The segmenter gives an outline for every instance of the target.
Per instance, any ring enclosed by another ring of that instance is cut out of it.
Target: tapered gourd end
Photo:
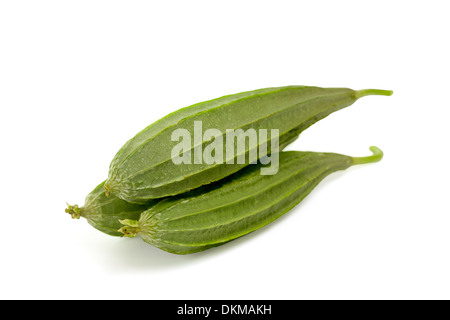
[[[79,219],[81,215],[81,210],[78,205],[71,205],[67,204],[67,209],[66,207],[65,212],[70,214],[73,220],[74,219]]]
[[[372,152],[372,155],[364,157],[352,157],[352,161],[353,165],[357,165],[362,164],[371,163],[380,161],[383,157],[383,151],[377,147],[376,146],[372,146],[369,148]]]
[[[361,90],[355,91],[356,100],[362,97],[372,95],[376,95],[391,96],[393,93],[393,91],[391,90],[372,89],[365,89]]]
[[[118,232],[122,233],[124,237],[126,237],[135,238],[139,231],[139,221],[135,220],[126,219],[124,220],[119,220],[120,223],[124,225],[123,227],[118,230]]]

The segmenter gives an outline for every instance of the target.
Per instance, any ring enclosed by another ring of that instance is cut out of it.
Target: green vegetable
[[[146,204],[135,204],[129,203],[114,196],[106,197],[104,190],[104,182],[99,185],[86,197],[84,206],[80,207],[77,205],[68,205],[68,207],[65,211],[71,215],[73,219],[78,219],[82,217],[87,219],[88,223],[98,230],[112,236],[123,236],[123,233],[117,231],[121,226],[119,219],[139,219],[141,213],[149,208],[159,201],[157,200],[153,200]]]
[[[303,199],[328,175],[338,170],[343,170],[353,165],[380,161],[384,153],[376,147],[370,147],[373,155],[365,157],[351,157],[339,154],[289,151],[280,153],[280,161],[279,170],[276,175],[261,175],[259,171],[261,164],[250,165],[235,174],[217,182],[197,189],[182,195],[166,198],[141,214],[139,221],[127,219],[120,221],[125,226],[118,230],[126,236],[131,237],[138,235],[146,242],[165,251],[177,254],[185,254],[199,252],[214,246],[218,246],[256,230],[270,223],[291,209]]]
[[[272,136],[259,140],[257,147],[250,149],[248,142],[239,154],[236,141],[232,142],[234,150],[230,157],[224,143],[223,152],[226,157],[223,162],[210,164],[203,162],[178,165],[174,163],[171,152],[181,142],[173,139],[172,135],[176,129],[186,129],[193,138],[195,125],[201,123],[203,133],[210,129],[219,131],[225,136],[226,131],[240,129],[244,130],[253,129],[279,130],[279,140],[280,150],[296,139],[303,130],[332,113],[353,104],[357,99],[367,95],[391,95],[393,91],[371,89],[356,91],[345,88],[327,88],[300,86],[287,86],[289,87],[269,88],[235,94],[196,104],[172,113],[147,127],[124,145],[115,156],[110,165],[109,175],[105,185],[106,195],[111,194],[130,202],[140,203],[151,199],[180,194],[221,179],[240,170],[251,162],[239,163],[238,159],[243,156],[247,159],[252,159],[253,151],[259,149],[258,159],[270,154],[272,143],[276,137]],[[194,160],[197,150],[203,150],[214,141],[222,136],[214,136],[193,144],[187,151],[183,149],[180,154]],[[266,151],[261,147],[266,145]]]

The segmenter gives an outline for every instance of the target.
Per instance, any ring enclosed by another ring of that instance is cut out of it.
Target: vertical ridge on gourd
[[[332,113],[353,104],[359,98],[368,95],[391,95],[392,91],[372,89],[356,91],[346,88],[326,88],[302,86],[286,86],[288,87],[267,88],[230,95],[200,103],[176,111],[148,126],[125,144],[116,155],[110,164],[109,175],[104,187],[106,195],[114,195],[129,202],[142,203],[154,198],[158,198],[180,194],[221,179],[236,172],[249,164],[235,161],[239,155],[234,152],[234,158],[224,159],[223,163],[205,164],[206,163],[176,165],[172,162],[171,151],[179,142],[170,138],[175,129],[187,129],[193,138],[193,130],[195,122],[201,122],[203,131],[210,129],[216,129],[223,133],[228,129],[234,130],[261,129],[279,129],[280,150],[297,138],[303,130]],[[265,154],[258,154],[258,159],[271,153],[270,145],[275,137],[271,137],[264,141],[268,147]],[[192,146],[188,156],[192,156],[194,148],[199,147],[204,148],[211,140]],[[246,143],[244,154],[247,160],[250,151]],[[227,160],[233,160],[233,164],[225,164]]]
[[[158,200],[152,200],[145,204],[137,204],[129,203],[117,197],[113,196],[107,197],[104,191],[104,182],[102,182],[86,197],[84,206],[80,207],[77,205],[68,205],[65,212],[70,214],[73,219],[85,218],[91,226],[104,233],[113,236],[122,236],[124,235],[117,230],[122,226],[119,220],[134,219],[139,219],[141,213],[149,208],[158,202]]]
[[[290,151],[280,152],[279,172],[275,175],[260,175],[259,171],[261,164],[251,165],[230,176],[219,181],[199,188],[184,194],[166,198],[141,214],[139,220],[125,219],[120,222],[124,225],[119,231],[128,237],[140,236],[144,241],[160,249],[177,254],[185,254],[203,251],[212,247],[221,245],[254,231],[270,223],[284,214],[300,202],[328,175],[339,170],[344,170],[353,165],[375,162],[380,161],[383,156],[382,151],[376,147],[371,147],[372,155],[358,158],[332,153],[323,153]]]

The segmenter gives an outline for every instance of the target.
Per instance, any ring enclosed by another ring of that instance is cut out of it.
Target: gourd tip
[[[79,219],[81,215],[81,211],[78,205],[73,205],[73,206],[66,203],[67,205],[67,209],[66,207],[65,212],[70,214],[73,220],[74,219]]]
[[[106,184],[105,183],[104,188],[106,197],[109,197],[110,195],[110,189],[108,185]]]
[[[139,225],[138,221],[134,220],[124,219],[126,220],[119,220],[120,223],[124,225],[123,227],[118,230],[118,232],[122,233],[124,237],[134,238],[138,234],[139,230],[138,224]]]

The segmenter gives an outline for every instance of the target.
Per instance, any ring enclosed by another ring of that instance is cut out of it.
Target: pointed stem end
[[[376,95],[391,96],[393,93],[393,91],[391,90],[372,89],[362,89],[364,90],[359,90],[355,91],[356,100],[362,97],[372,95]]]

